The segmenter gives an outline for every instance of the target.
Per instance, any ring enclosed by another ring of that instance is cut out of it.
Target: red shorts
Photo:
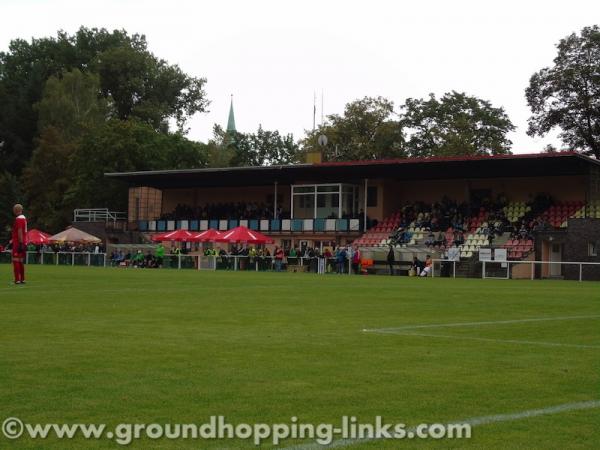
[[[25,252],[21,252],[15,251],[13,249],[12,254],[12,258],[20,258],[25,259],[26,255]]]

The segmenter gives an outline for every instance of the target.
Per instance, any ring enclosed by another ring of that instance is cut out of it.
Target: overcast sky
[[[85,0],[0,0],[0,49],[6,50],[11,39],[54,36],[59,28],[71,33],[81,26],[115,28],[145,34],[151,51],[157,56],[177,64],[190,75],[207,78],[206,90],[211,103],[209,113],[196,115],[189,123],[191,139],[206,140],[211,136],[213,123],[226,124],[230,98],[233,93],[237,128],[244,133],[254,131],[259,125],[301,137],[305,129],[312,128],[313,94],[318,93],[318,122],[321,114],[321,92],[324,91],[324,114],[341,113],[346,102],[365,96],[384,96],[399,105],[408,97],[423,97],[432,92],[439,96],[450,90],[462,91],[489,100],[496,106],[503,106],[518,129],[511,136],[514,152],[538,152],[548,143],[557,141],[551,136],[533,139],[526,135],[528,111],[524,96],[529,77],[537,70],[552,63],[559,39],[586,26],[600,22],[600,1],[562,1],[402,1],[304,0],[300,1],[232,0],[223,1]]]

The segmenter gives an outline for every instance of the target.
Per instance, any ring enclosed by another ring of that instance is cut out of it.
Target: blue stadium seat
[[[238,220],[231,219],[228,223],[228,229],[232,229],[238,226],[239,224]]]
[[[348,231],[348,219],[337,219],[336,226],[336,230],[339,231]]]
[[[292,222],[292,231],[297,232],[303,231],[303,219],[293,219]]]
[[[139,220],[141,221],[138,221],[138,227],[139,231],[140,231],[144,232],[148,230],[148,221],[143,220]]]
[[[254,219],[253,219],[249,221],[249,228],[252,230],[258,231],[259,229],[259,221]]]
[[[214,219],[209,221],[209,228],[216,229],[214,230],[218,230],[219,226],[219,221]]]
[[[321,232],[325,231],[325,219],[319,219],[319,218],[314,220],[314,231]]]
[[[199,229],[199,221],[197,220],[191,220],[189,223],[189,230],[192,231],[198,231]]]
[[[281,231],[281,220],[277,219],[273,219],[270,223],[270,227],[271,231]]]
[[[166,231],[167,225],[166,221],[162,220],[158,220],[160,221],[157,221],[157,231],[161,232]]]

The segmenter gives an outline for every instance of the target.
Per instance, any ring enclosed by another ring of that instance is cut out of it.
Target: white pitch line
[[[390,328],[364,329],[361,331],[366,332],[376,332],[397,331],[414,329],[433,328],[458,327],[469,326],[494,325],[499,324],[509,324],[533,322],[555,321],[566,320],[570,320],[593,319],[600,318],[600,315],[590,315],[586,316],[573,316],[551,317],[520,319],[496,321],[467,322],[457,323],[433,324],[409,325],[400,327]]]
[[[479,341],[500,343],[519,344],[530,345],[551,346],[560,347],[581,348],[600,349],[600,345],[573,344],[538,341],[517,340],[509,339],[501,339],[463,336],[431,334],[419,333],[401,333],[390,331],[386,331],[384,332],[377,332],[384,334],[392,334],[400,336],[410,336],[427,337],[462,340],[474,340]]]
[[[526,419],[539,416],[555,414],[564,412],[600,408],[600,400],[588,401],[562,404],[544,408],[521,411],[522,412],[475,417],[448,422],[448,425],[461,424],[466,424],[475,426]],[[341,439],[334,441],[328,445],[321,445],[314,442],[287,447],[283,450],[317,450],[329,448],[343,448],[374,440],[374,438],[358,439]],[[407,432],[415,432],[416,428],[406,429]]]

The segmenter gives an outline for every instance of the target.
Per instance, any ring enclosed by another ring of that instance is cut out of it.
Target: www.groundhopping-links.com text
[[[339,425],[325,423],[317,424],[303,423],[296,417],[292,417],[288,423],[258,423],[254,424],[242,423],[229,423],[224,416],[211,416],[209,421],[201,424],[161,424],[157,423],[145,424],[121,423],[113,427],[103,424],[29,423],[15,417],[6,418],[2,424],[2,434],[7,439],[71,439],[75,438],[112,440],[121,445],[127,445],[138,439],[159,439],[176,440],[180,439],[217,440],[231,439],[250,440],[256,445],[269,441],[275,446],[286,440],[312,440],[321,445],[329,445],[336,439],[467,439],[471,437],[471,426],[467,424],[422,424],[410,427],[402,423],[387,423],[378,415],[373,423],[359,423],[355,416],[343,416]]]

